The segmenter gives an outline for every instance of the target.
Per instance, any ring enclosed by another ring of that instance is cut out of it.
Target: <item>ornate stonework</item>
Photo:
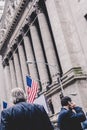
[[[0,30],[0,44],[2,44],[4,37],[6,34],[8,29],[11,24],[16,12],[17,8],[18,8],[21,1],[22,0],[16,0],[12,1],[14,0],[9,0],[6,4],[5,2],[5,7],[3,15],[4,18],[2,22],[1,20],[0,28],[1,32]]]

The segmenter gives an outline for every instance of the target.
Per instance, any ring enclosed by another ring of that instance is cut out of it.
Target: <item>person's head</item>
[[[70,104],[68,103],[72,101],[70,97],[66,96],[62,98],[61,101],[61,105],[64,106],[68,106]]]
[[[13,103],[15,104],[20,102],[24,102],[28,99],[25,97],[27,97],[23,89],[21,88],[14,88],[14,90],[13,88],[11,92]]]

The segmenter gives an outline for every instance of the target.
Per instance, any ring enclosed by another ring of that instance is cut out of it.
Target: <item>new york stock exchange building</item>
[[[11,89],[17,87],[22,87],[26,92],[26,75],[28,75],[34,80],[38,81],[39,90],[37,98],[42,95],[44,95],[46,100],[47,106],[49,106],[48,113],[50,117],[51,121],[55,123],[57,119],[58,113],[61,107],[60,100],[63,95],[70,96],[78,105],[82,106],[86,113],[87,111],[87,0],[6,0],[4,9],[2,17],[0,23],[0,109],[2,109],[2,102],[5,101],[10,103],[10,97]]]

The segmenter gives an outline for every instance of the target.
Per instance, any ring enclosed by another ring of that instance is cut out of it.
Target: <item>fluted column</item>
[[[61,26],[59,18],[57,11],[57,6],[56,8],[55,1],[53,0],[46,0],[45,2],[48,13],[49,18],[53,34],[57,50],[57,51],[59,55],[60,60],[63,72],[63,73],[67,72],[71,67],[72,69],[72,65],[69,54],[66,43],[64,37]]]
[[[27,58],[28,61],[33,61],[31,62],[35,61],[34,55],[31,44],[30,38],[27,36],[25,36],[23,37],[25,49],[26,53],[25,51]],[[28,62],[29,72],[30,74],[28,75],[30,75],[32,79],[36,80],[38,82],[39,88],[40,90],[40,83],[38,79],[38,75],[37,71],[36,64],[29,64]]]
[[[10,96],[11,92],[12,85],[11,82],[11,78],[10,71],[8,63],[5,63],[4,71],[5,79],[6,89],[5,87],[6,91],[6,94],[5,92],[7,99],[7,103],[10,104],[11,100],[10,101],[11,94]]]
[[[22,74],[24,85],[25,88],[23,89],[26,89],[26,76],[28,75],[27,62],[25,58],[25,56],[22,44],[21,43],[18,47],[19,56],[20,62],[22,73]]]
[[[5,83],[5,79],[3,71],[4,69],[2,65],[2,56],[0,54],[0,110],[4,109],[3,108],[3,101],[6,101],[6,88],[5,90],[6,86]]]
[[[40,29],[43,42],[43,44],[45,51],[47,59],[49,66],[48,64],[49,67],[52,79],[53,82],[57,80],[56,76],[54,75],[56,75],[60,72],[59,67],[59,66],[56,67],[56,65],[58,65],[56,53],[55,52],[52,40],[49,28],[48,27],[48,26],[45,15],[43,14],[45,13],[40,12],[38,15],[38,20]],[[55,67],[50,66],[50,64],[54,66],[55,66]]]
[[[19,61],[17,52],[15,52],[14,54],[13,52],[13,57],[14,61],[15,69],[17,81],[17,86],[23,88],[24,88],[24,86],[21,72]]]
[[[36,59],[37,63],[36,61],[38,67],[40,79],[41,81],[43,91],[49,83],[49,78],[47,70],[47,67],[45,63],[45,59],[43,54],[43,50],[42,49],[41,44],[37,30],[36,26],[35,25],[31,25],[33,26],[30,26],[30,31],[33,45],[35,55]]]
[[[13,60],[11,58],[9,61],[10,72],[11,76],[12,88],[13,88],[17,87],[17,83],[16,78],[14,67]]]

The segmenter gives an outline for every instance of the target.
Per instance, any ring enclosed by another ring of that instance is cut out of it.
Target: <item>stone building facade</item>
[[[69,96],[79,105],[83,107],[86,112],[87,110],[87,42],[87,1],[85,0],[54,0],[13,0],[15,1],[10,0],[6,0],[5,8],[0,26],[0,66],[0,96],[1,104],[4,99],[10,104],[10,92],[12,88],[17,87],[22,87],[26,92],[26,75],[30,76],[34,79],[38,81],[39,85],[39,95],[44,94],[48,102],[50,98],[54,109],[54,113],[50,115],[51,120],[55,122],[57,118],[58,113],[60,109],[60,101],[61,91],[65,95]]]

